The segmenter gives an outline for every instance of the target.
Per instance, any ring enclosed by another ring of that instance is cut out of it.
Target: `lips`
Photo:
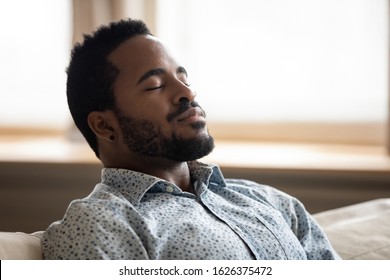
[[[204,119],[205,115],[203,111],[203,110],[198,107],[193,107],[189,109],[188,109],[184,112],[177,116],[177,121],[180,122],[187,120],[191,118],[199,118]]]

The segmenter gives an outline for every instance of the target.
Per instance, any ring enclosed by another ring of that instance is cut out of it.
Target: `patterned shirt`
[[[44,259],[218,259],[337,259],[338,255],[334,251],[324,233],[298,200],[274,188],[244,180],[224,179],[218,167],[197,162],[190,162],[189,166],[195,193],[183,192],[179,187],[165,180],[145,174],[128,170],[107,168],[102,170],[102,180],[88,197],[73,201],[68,208],[63,219],[54,223],[45,231],[43,241]]]

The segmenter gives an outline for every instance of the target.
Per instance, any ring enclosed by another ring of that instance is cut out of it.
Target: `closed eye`
[[[160,89],[164,87],[164,85],[162,85],[158,86],[144,89],[147,91],[151,91]]]

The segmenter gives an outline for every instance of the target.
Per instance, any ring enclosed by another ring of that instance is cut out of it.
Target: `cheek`
[[[160,125],[164,125],[164,126],[168,125],[167,117],[169,113],[169,111],[168,111],[161,106],[157,106],[149,103],[147,105],[137,108],[137,114],[140,118],[148,120],[159,124]]]
[[[121,102],[118,106],[123,113],[124,114],[130,117],[138,119],[143,119],[153,121],[165,121],[169,111],[166,107],[163,102],[159,101],[144,99],[138,99],[133,100],[125,100]]]
[[[162,135],[167,138],[171,138],[173,130],[172,125],[168,122],[167,117],[169,114],[168,108],[164,107],[161,103],[149,102],[147,103],[140,104],[135,109],[134,107],[134,112],[132,112],[133,117],[145,120],[150,122],[154,124],[154,126],[158,127]]]
[[[155,96],[153,96],[146,101],[141,104],[140,104],[139,108],[141,112],[144,116],[162,124],[168,125],[168,121],[167,119],[168,115],[175,109],[171,106],[170,106],[168,102],[162,98],[157,98],[157,94],[155,98],[151,98]]]
[[[134,119],[145,120],[150,122],[159,127],[164,136],[169,137],[172,135],[170,125],[167,120],[167,116],[174,110],[173,106],[169,106],[169,102],[163,98],[163,96],[156,94],[149,94],[141,95],[137,98],[129,98],[128,95],[125,99],[122,95],[122,98],[117,99],[119,108],[124,115]]]

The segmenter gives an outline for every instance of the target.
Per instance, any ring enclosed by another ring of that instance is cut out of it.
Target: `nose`
[[[193,90],[187,85],[186,85],[180,81],[178,81],[179,84],[177,90],[175,91],[174,102],[175,104],[179,104],[186,101],[189,102],[195,101],[194,100],[196,96],[196,92]]]

